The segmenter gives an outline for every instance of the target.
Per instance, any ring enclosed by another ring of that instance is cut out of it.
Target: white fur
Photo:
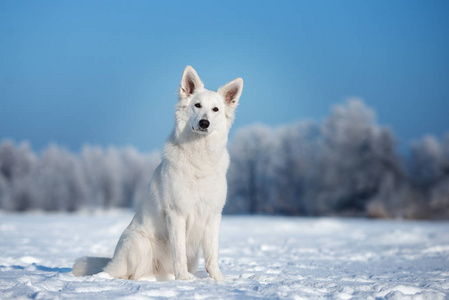
[[[179,101],[177,105],[175,127],[164,147],[162,162],[155,171],[150,182],[146,198],[118,242],[112,259],[98,258],[82,258],[74,264],[73,273],[78,276],[94,274],[103,270],[113,277],[138,280],[146,278],[167,279],[174,278],[184,280],[193,279],[197,266],[200,249],[203,250],[206,269],[210,276],[218,281],[224,279],[218,264],[218,253],[219,235],[222,209],[225,203],[227,190],[226,175],[229,163],[229,157],[226,147],[229,131],[234,118],[234,110],[238,103],[243,87],[243,80],[238,78],[222,87],[216,92],[206,90],[193,67],[187,66],[184,71],[179,92]],[[199,127],[199,120],[207,120],[210,124],[207,129]]]

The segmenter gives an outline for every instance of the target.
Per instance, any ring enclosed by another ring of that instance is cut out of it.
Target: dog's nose
[[[203,119],[199,121],[199,126],[203,129],[207,129],[209,127],[210,123],[208,120]]]

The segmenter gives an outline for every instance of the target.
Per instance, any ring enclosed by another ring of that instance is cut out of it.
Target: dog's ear
[[[242,92],[243,86],[243,80],[242,78],[238,78],[234,80],[219,88],[217,92],[222,95],[225,101],[225,104],[229,107],[233,109],[238,105],[238,102]]]
[[[179,95],[181,99],[185,99],[191,95],[196,91],[204,88],[204,85],[196,72],[193,67],[189,66],[187,66],[184,71],[182,76],[181,83],[179,90]]]

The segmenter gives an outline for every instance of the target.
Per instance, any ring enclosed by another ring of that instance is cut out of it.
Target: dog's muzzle
[[[205,119],[201,119],[198,123],[199,124],[195,127],[192,126],[192,130],[195,132],[200,133],[204,133],[204,134],[208,133],[208,129],[210,125],[210,123],[209,121]]]

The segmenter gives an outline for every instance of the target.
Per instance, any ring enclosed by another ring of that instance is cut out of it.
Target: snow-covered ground
[[[311,299],[320,298],[343,299],[355,298],[364,299],[386,298],[391,299],[447,299],[449,295],[449,222],[419,222],[326,218],[236,217],[225,217],[222,224],[220,258],[221,268],[226,278],[225,282],[216,282],[207,277],[201,263],[196,280],[188,282],[177,281],[157,282],[105,279],[100,276],[74,277],[70,271],[75,259],[83,255],[111,256],[118,238],[132,217],[131,213],[114,213],[105,215],[67,215],[63,214],[45,215],[0,215],[0,299],[8,299],[17,297],[42,299],[63,298],[90,299],[144,299],[153,298],[218,299],[253,299],[278,298]]]

